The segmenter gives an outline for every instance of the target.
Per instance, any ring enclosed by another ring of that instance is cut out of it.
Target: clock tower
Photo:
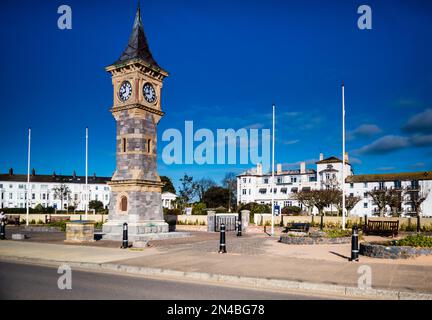
[[[161,91],[164,79],[169,74],[159,66],[152,56],[144,31],[139,7],[138,6],[132,31],[126,48],[117,61],[105,69],[111,74],[113,87],[113,105],[110,111],[116,121],[116,170],[110,183],[111,193],[108,222],[103,225],[104,239],[120,240],[122,236],[123,223],[128,223],[129,239],[133,241],[147,238],[153,234],[168,232],[168,224],[164,221],[162,208],[161,193],[163,185],[157,171],[157,125],[164,114],[161,105]]]

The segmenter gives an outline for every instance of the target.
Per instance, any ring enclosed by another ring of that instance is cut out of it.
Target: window
[[[0,188],[3,188],[3,184],[0,184]]]
[[[45,200],[46,200],[46,194],[42,194],[42,199]]]
[[[251,183],[251,178],[249,178],[249,183]]]
[[[367,188],[368,187],[368,183],[366,182],[364,182],[364,188]]]
[[[147,152],[150,153],[151,153],[151,139],[148,139],[147,142]]]
[[[123,138],[122,144],[122,148],[124,153],[126,152],[126,145],[127,143],[126,138]]]
[[[269,180],[268,178],[265,178],[264,181],[265,184],[267,184]]]
[[[354,188],[354,184],[352,183],[350,183],[350,188]]]
[[[243,195],[246,195],[247,190],[245,189],[243,189],[242,192]]]
[[[21,184],[17,187],[20,189],[24,189],[24,185],[22,184]]]
[[[246,178],[241,179],[243,180],[243,183],[246,183]]]
[[[32,200],[35,200],[35,193],[32,193]]]
[[[383,182],[379,182],[379,188],[380,190],[384,189],[385,183]]]
[[[364,208],[368,208],[368,203],[365,202],[363,205]]]
[[[401,187],[401,181],[397,180],[398,181],[394,181],[394,188],[396,189],[400,189]]]
[[[13,194],[11,193],[9,193],[9,199],[12,200],[13,198]]]
[[[249,195],[251,195],[251,189],[249,189]]]
[[[367,198],[368,197],[368,193],[366,192],[363,194],[364,198]]]
[[[349,196],[352,197],[354,196],[354,193],[350,193]]]
[[[291,177],[291,183],[296,183],[297,182],[297,178],[295,177]]]
[[[120,205],[120,210],[123,211],[127,211],[127,198],[128,197],[124,196],[121,198]]]

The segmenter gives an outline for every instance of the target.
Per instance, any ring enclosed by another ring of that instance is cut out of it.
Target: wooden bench
[[[54,216],[55,217],[51,216],[48,216],[47,219],[47,223],[50,223],[64,221],[70,221],[70,217]]]
[[[308,223],[290,223],[284,228],[286,229],[282,232],[286,233],[290,231],[299,232],[308,232],[310,227],[310,224]]]
[[[372,235],[391,236],[397,236],[399,227],[399,220],[393,221],[368,220],[367,224],[364,229],[364,233],[367,235]]]

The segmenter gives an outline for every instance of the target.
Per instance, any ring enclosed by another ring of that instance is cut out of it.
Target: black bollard
[[[0,240],[5,240],[5,231],[6,233],[5,226],[5,222],[3,219],[0,223]]]
[[[420,223],[421,223],[420,219],[420,215],[418,213],[417,215],[417,233],[419,233],[421,229],[421,227]]]
[[[129,224],[125,223],[123,225],[123,239],[121,248],[125,249],[128,248],[128,225]]]
[[[242,236],[242,216],[240,211],[238,215],[237,228],[237,237]]]
[[[324,225],[323,220],[323,214],[321,214],[320,221],[320,230],[323,230],[323,223]]]
[[[45,224],[49,223],[48,222],[47,215],[45,215]]]
[[[226,246],[225,229],[225,225],[223,222],[220,226],[220,246],[219,253],[226,253]]]
[[[358,229],[357,225],[354,225],[352,229],[352,244],[351,257],[350,261],[359,261],[358,254],[359,254]]]

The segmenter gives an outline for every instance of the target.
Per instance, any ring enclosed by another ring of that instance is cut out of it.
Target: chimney
[[[56,177],[56,173],[57,172],[53,171],[52,177]]]
[[[73,173],[73,177],[75,180],[76,176],[76,171],[74,169]]]
[[[9,170],[9,174],[10,176],[14,175],[13,170],[13,168],[10,168]]]
[[[300,172],[301,174],[306,173],[306,164],[305,162],[301,162],[300,165]]]
[[[282,164],[277,164],[277,172],[275,173],[279,174],[282,174]]]
[[[323,153],[320,153],[319,156],[319,161],[320,161],[324,160],[324,156]]]
[[[256,168],[257,174],[258,175],[262,175],[262,164],[260,163],[257,164],[257,170]]]
[[[34,176],[36,175],[36,174],[34,167],[32,170],[32,174],[30,175]]]
[[[349,161],[348,152],[345,152],[345,163],[348,163]]]

